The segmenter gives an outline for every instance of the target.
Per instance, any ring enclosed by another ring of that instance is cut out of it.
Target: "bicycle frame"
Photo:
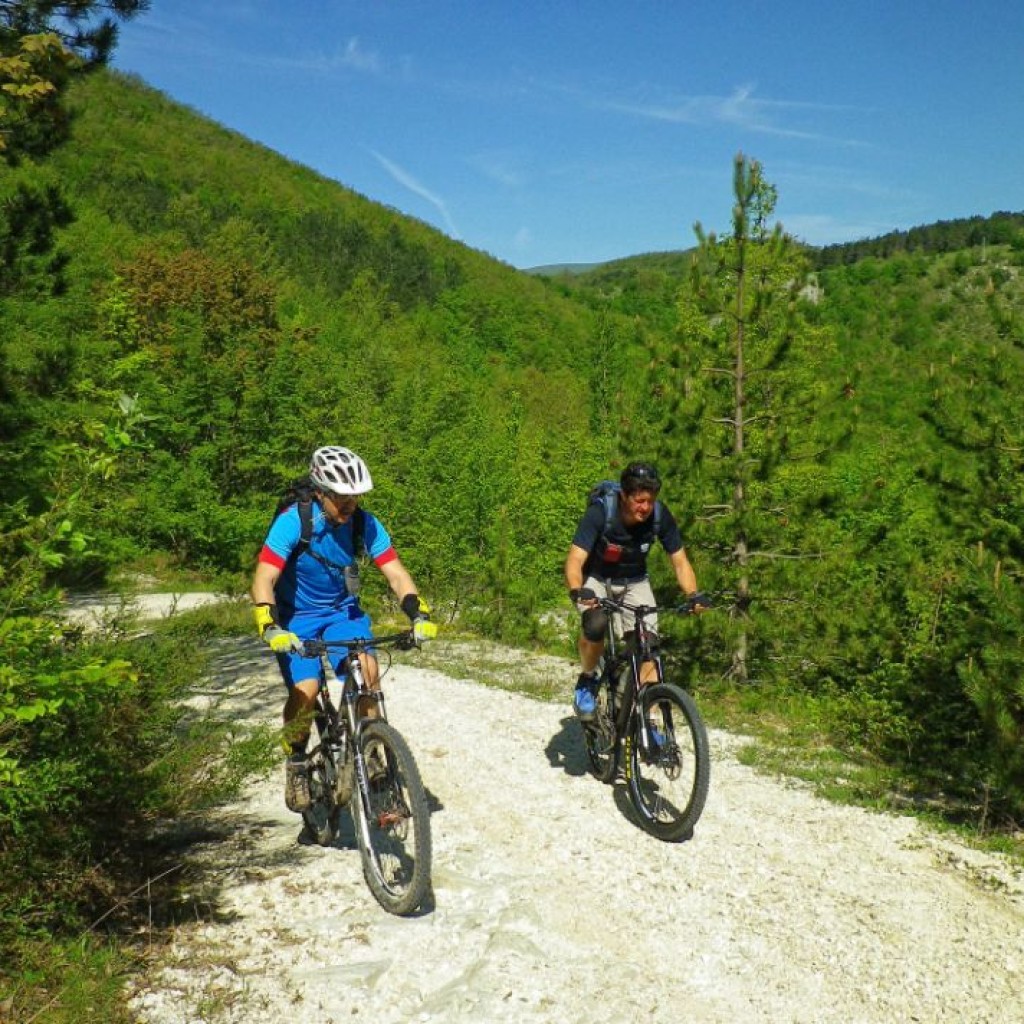
[[[366,683],[359,654],[363,651],[352,651],[342,660],[337,671],[331,663],[326,651],[320,651],[321,672],[319,677],[318,698],[330,720],[332,711],[334,716],[333,724],[337,724],[339,711],[334,705],[330,690],[330,683],[332,679],[342,684],[339,701],[340,709],[345,712],[347,725],[353,738],[358,738],[364,720],[358,716],[357,703],[362,696],[371,699],[376,703],[380,717],[386,719],[386,710],[383,692],[379,689],[371,690]]]
[[[351,743],[359,792],[365,795],[368,779],[366,765],[359,740],[366,725],[375,720],[387,720],[384,696],[381,689],[372,690],[367,685],[360,655],[370,652],[376,647],[399,647],[415,645],[408,632],[370,638],[359,638],[351,640],[329,640],[307,641],[306,648],[312,653],[316,653],[320,661],[317,701],[314,717],[319,716],[318,731],[322,745],[325,737],[336,745],[340,753],[339,763],[343,763],[347,756],[346,743]],[[358,705],[359,698],[368,698],[374,701],[378,711],[377,717],[359,716]],[[329,651],[342,648],[348,650],[336,671],[330,659]],[[330,690],[331,679],[341,683],[340,708],[336,708]]]
[[[304,643],[305,656],[318,658],[320,668],[313,717],[318,739],[309,756],[312,797],[310,808],[302,811],[305,823],[319,845],[331,845],[338,832],[338,815],[345,805],[351,812],[365,880],[375,898],[388,912],[403,915],[414,912],[423,902],[429,890],[431,846],[428,800],[415,760],[404,738],[387,721],[382,691],[369,686],[361,656],[381,648],[410,648],[418,646],[409,632],[346,640],[314,640]],[[332,649],[344,649],[343,656],[331,658]],[[332,680],[341,686],[332,696]]]
[[[655,635],[647,625],[647,618],[657,611],[656,606],[632,606],[613,598],[599,598],[599,603],[609,614],[606,630],[605,667],[613,700],[621,702],[616,709],[614,725],[617,738],[628,738],[628,726],[631,715],[642,702],[642,692],[648,686],[664,682],[662,659],[652,640]],[[631,645],[625,637],[620,645],[612,615],[621,615],[624,610],[633,613],[635,643]],[[649,661],[655,665],[655,679],[641,685],[642,666]],[[645,751],[651,749],[651,739],[646,717],[641,735]],[[625,690],[619,690],[623,680],[623,670],[626,666],[630,670],[625,676]],[[625,653],[620,652],[619,647],[625,648]]]

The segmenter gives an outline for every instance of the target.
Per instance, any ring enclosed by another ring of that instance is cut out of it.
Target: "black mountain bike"
[[[305,824],[318,843],[327,847],[336,840],[341,812],[348,805],[353,820],[365,881],[382,908],[396,915],[411,915],[422,905],[430,889],[431,843],[428,800],[415,760],[405,740],[386,719],[383,692],[368,689],[358,654],[387,648],[408,649],[417,646],[410,630],[397,634],[340,641],[311,640],[304,643],[304,656],[320,658],[319,689],[313,716],[318,740],[307,757],[311,804],[303,813]],[[363,698],[374,702],[378,717],[360,719],[356,704]],[[329,659],[329,651],[343,647],[349,651],[336,675]],[[340,708],[336,707],[329,688],[330,679],[340,683]]]
[[[601,607],[609,613],[604,658],[596,695],[597,710],[593,720],[583,723],[584,738],[591,773],[602,782],[614,782],[622,762],[632,803],[645,830],[661,840],[678,841],[691,838],[706,801],[710,774],[710,758],[706,729],[692,696],[681,687],[665,682],[660,651],[646,621],[657,610],[654,606],[628,605],[621,600],[598,598]],[[635,616],[635,627],[620,644],[615,635],[613,618],[627,610]],[[642,663],[653,662],[657,680],[638,686]],[[693,610],[688,604],[671,610],[685,615]]]

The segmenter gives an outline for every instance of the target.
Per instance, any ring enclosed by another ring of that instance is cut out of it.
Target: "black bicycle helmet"
[[[661,480],[655,467],[648,462],[637,461],[629,464],[623,471],[620,478],[620,485],[623,492],[629,495],[638,491],[648,491],[657,494],[661,487]]]

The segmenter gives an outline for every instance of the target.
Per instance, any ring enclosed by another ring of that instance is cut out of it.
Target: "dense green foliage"
[[[140,448],[88,525],[109,559],[156,548],[216,571],[248,572],[276,495],[321,443],[348,443],[369,461],[379,484],[370,503],[396,535],[400,553],[426,585],[493,620],[497,607],[481,584],[502,575],[501,586],[549,600],[556,595],[566,513],[612,452],[606,405],[591,396],[609,394],[606,372],[630,337],[624,321],[594,315],[529,279],[197,118],[135,82],[106,78],[79,87],[77,136],[52,162],[78,218],[62,243],[74,254],[75,278],[61,304],[10,303],[8,363],[19,363],[18,392],[25,404],[43,398],[49,413],[25,443],[45,444],[59,407],[112,408],[119,395],[127,395]],[[497,530],[514,559],[504,567],[495,560]],[[45,361],[59,360],[66,377],[59,385]],[[103,570],[95,559],[75,566],[84,575]]]
[[[704,578],[725,587],[730,602],[744,545],[751,554],[751,675],[758,685],[786,700],[801,691],[819,707],[826,736],[853,752],[898,766],[907,784],[926,794],[943,793],[978,822],[1019,820],[1024,804],[1024,667],[1021,559],[1024,354],[1022,260],[1015,245],[875,259],[803,275],[765,238],[751,256],[759,288],[775,288],[776,319],[757,303],[752,279],[746,305],[733,313],[699,278],[677,298],[679,335],[655,346],[650,386],[663,414],[664,434],[651,440],[664,453],[665,469],[689,480],[690,541],[699,567],[702,552],[718,553]],[[746,410],[755,448],[740,475],[727,440],[735,434],[735,334],[741,322],[762,354]],[[706,617],[690,669],[734,668],[737,620]],[[733,489],[721,486],[723,472],[733,485],[740,478],[753,500],[737,532]],[[729,265],[734,238],[699,251]],[[785,294],[794,282],[802,285],[794,298]]]

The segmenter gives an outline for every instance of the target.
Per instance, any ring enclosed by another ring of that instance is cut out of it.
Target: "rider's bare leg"
[[[311,726],[312,714],[318,688],[318,679],[308,679],[297,682],[290,688],[283,712],[284,730],[285,739],[295,753],[305,749]]]
[[[359,657],[364,679],[368,690],[375,692],[379,690],[379,664],[373,655],[362,653]],[[357,715],[361,718],[379,718],[379,705],[372,697],[364,696],[357,701]]]
[[[581,634],[578,646],[582,674],[592,675],[596,669],[604,650],[604,641],[591,641]]]

